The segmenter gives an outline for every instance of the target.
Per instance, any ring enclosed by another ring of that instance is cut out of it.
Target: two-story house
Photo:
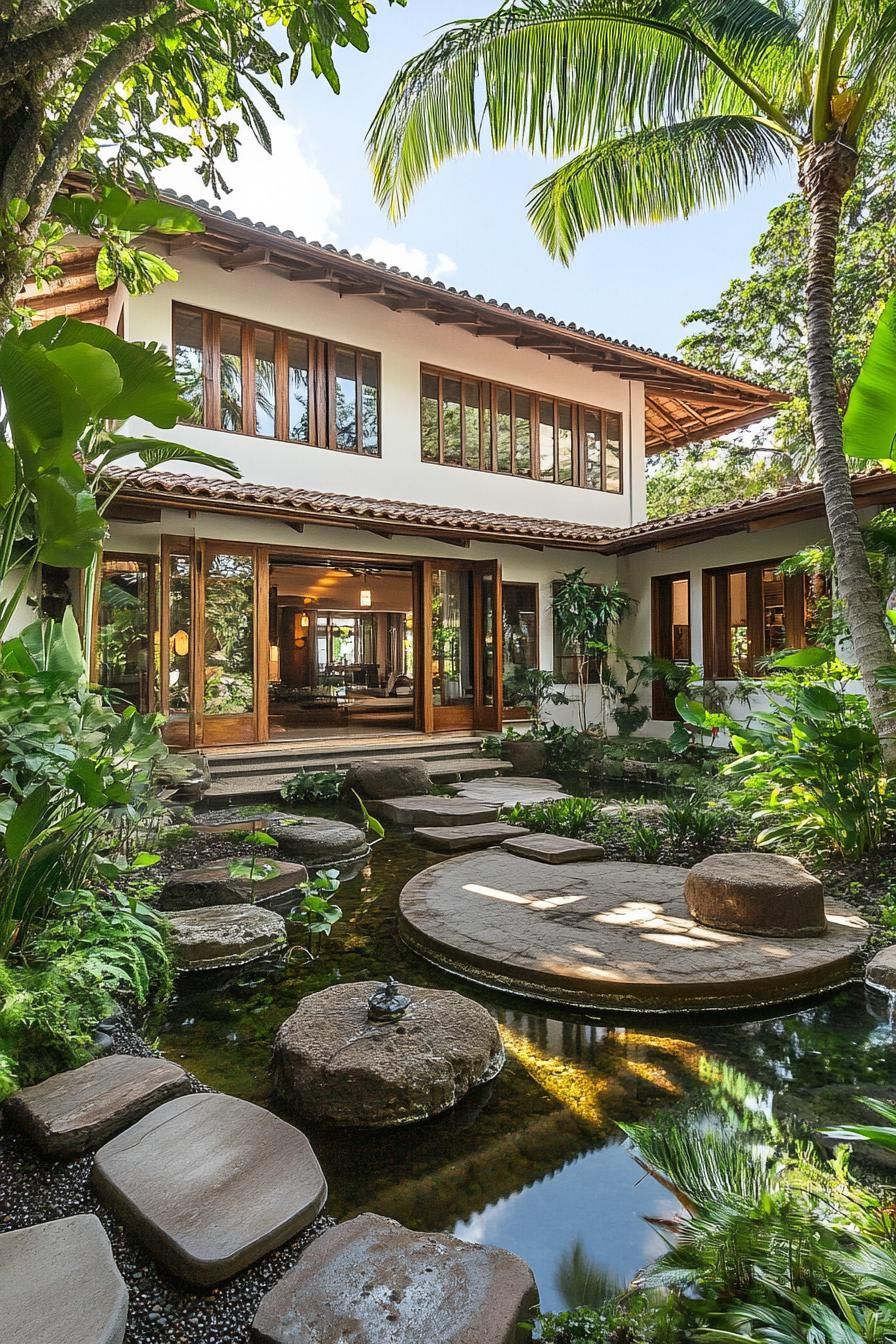
[[[773,413],[780,394],[594,333],[199,206],[206,232],[157,249],[175,253],[181,280],[140,298],[98,292],[85,266],[26,301],[44,316],[61,312],[111,324],[129,338],[162,343],[171,350],[195,411],[174,435],[237,461],[243,480],[194,476],[189,468],[130,472],[112,510],[98,609],[96,677],[142,707],[165,712],[172,744],[195,746],[385,733],[494,730],[516,714],[515,668],[541,665],[565,683],[572,673],[552,621],[552,586],[564,572],[583,567],[593,582],[620,580],[639,605],[619,637],[626,650],[699,663],[721,680],[811,636],[818,583],[780,576],[774,562],[826,534],[817,487],[647,523],[644,462],[649,454],[743,427]],[[855,484],[862,507],[892,500],[891,476],[872,474]],[[659,688],[652,699],[655,722],[672,715]]]

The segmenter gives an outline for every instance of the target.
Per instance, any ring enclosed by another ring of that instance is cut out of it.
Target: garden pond
[[[329,1214],[340,1220],[370,1209],[418,1229],[450,1231],[461,1238],[498,1245],[521,1255],[534,1269],[545,1311],[587,1302],[596,1285],[611,1281],[621,1286],[664,1249],[663,1226],[678,1210],[675,1198],[638,1165],[616,1122],[650,1121],[672,1106],[735,1105],[749,1079],[749,1104],[785,1116],[791,1095],[802,1105],[835,1084],[860,1092],[896,1083],[896,1038],[886,999],[858,985],[784,1013],[749,1021],[725,1017],[623,1018],[579,1013],[483,990],[436,970],[405,947],[397,934],[397,901],[404,882],[439,857],[398,835],[376,845],[361,872],[343,884],[336,898],[345,914],[312,963],[301,949],[276,968],[243,968],[229,977],[181,978],[163,1016],[150,1023],[150,1040],[207,1084],[276,1110],[269,1091],[268,1067],[274,1034],[302,996],[336,982],[386,978],[458,990],[485,1003],[501,1025],[508,1061],[501,1075],[444,1117],[388,1131],[323,1131],[305,1126],[330,1182]]]

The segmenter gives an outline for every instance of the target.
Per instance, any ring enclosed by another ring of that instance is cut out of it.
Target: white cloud
[[[372,238],[362,247],[352,249],[365,257],[369,257],[413,274],[438,279],[454,273],[457,269],[457,262],[447,254],[439,252],[432,257],[422,249],[396,240],[389,240],[378,236]]]
[[[312,157],[302,151],[302,127],[278,122],[270,121],[272,154],[267,154],[248,129],[243,130],[238,162],[222,165],[222,173],[232,191],[215,202],[223,209],[297,234],[318,242],[331,243],[336,241],[342,200]],[[162,180],[163,186],[198,199],[211,199],[209,191],[189,164],[174,164],[167,169]]]

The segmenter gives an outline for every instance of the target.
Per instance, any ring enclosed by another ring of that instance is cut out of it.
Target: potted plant
[[[556,688],[551,673],[541,668],[517,666],[507,679],[505,689],[508,701],[528,711],[532,726],[529,734],[504,738],[503,756],[513,764],[515,772],[522,775],[538,775],[545,769],[548,745],[544,738],[544,712],[547,705],[569,704],[567,696]]]
[[[623,621],[638,605],[617,582],[608,584],[593,583],[586,578],[584,567],[563,575],[554,592],[553,609],[557,630],[565,652],[574,660],[581,732],[589,733],[587,693],[590,666],[593,662],[601,696],[602,732],[606,736],[606,720],[610,704],[614,697],[614,679],[608,656],[614,647],[609,643],[609,630]]]

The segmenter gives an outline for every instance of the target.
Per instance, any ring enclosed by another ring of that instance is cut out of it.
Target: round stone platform
[[[669,1011],[749,1007],[789,1001],[846,983],[858,973],[858,954],[868,935],[868,926],[849,905],[827,902],[828,933],[816,938],[764,938],[704,928],[690,917],[683,894],[687,868],[621,862],[578,862],[554,868],[497,849],[447,860],[421,872],[406,885],[400,898],[400,926],[403,939],[429,961],[478,983],[550,1001],[630,1011]]]

